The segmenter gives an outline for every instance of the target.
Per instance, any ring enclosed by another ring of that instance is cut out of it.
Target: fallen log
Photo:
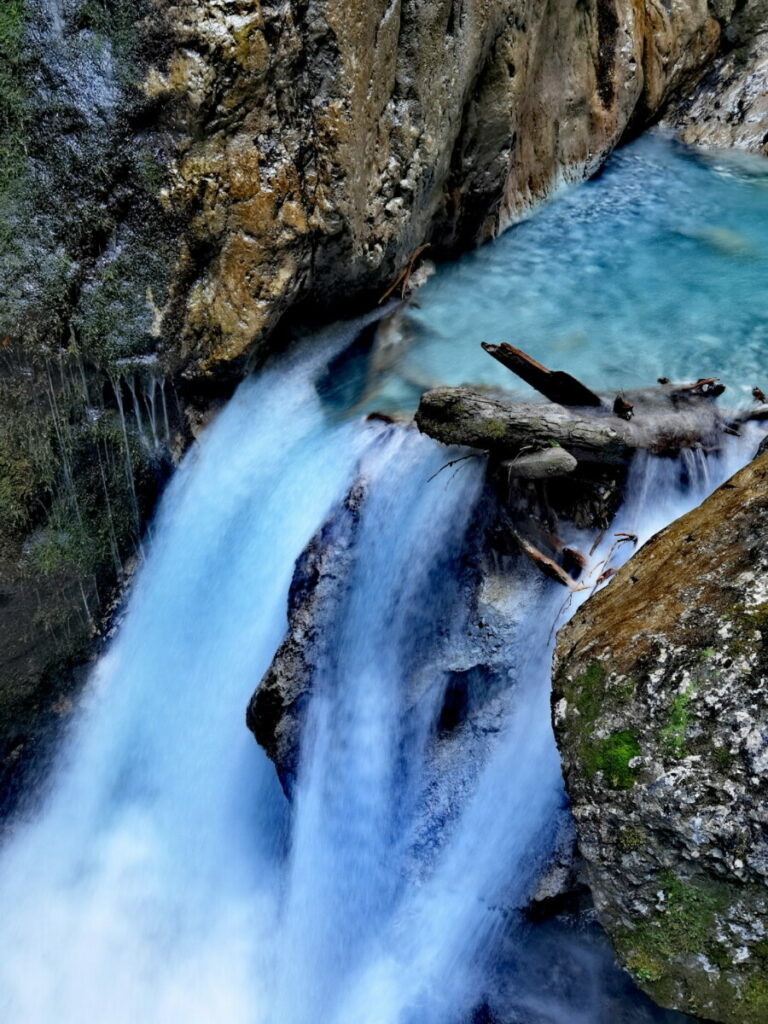
[[[484,342],[480,345],[491,356],[553,403],[572,408],[608,408],[621,418],[628,420],[634,416],[634,399],[638,397],[645,407],[667,404],[678,406],[704,400],[711,402],[727,390],[716,377],[702,378],[688,384],[672,384],[665,376],[657,379],[662,388],[649,388],[631,392],[622,392],[616,396],[602,395],[594,392],[576,378],[564,371],[552,371],[523,351],[507,343],[494,344]]]
[[[601,398],[574,377],[563,371],[553,371],[544,366],[526,353],[506,343],[499,345],[482,342],[482,347],[490,355],[551,401],[567,407],[599,407],[602,403]]]
[[[423,394],[415,421],[422,432],[444,443],[481,449],[508,458],[524,449],[537,451],[558,445],[580,462],[622,465],[628,463],[636,450],[641,449],[660,455],[674,455],[682,449],[704,445],[717,447],[725,425],[711,402],[675,407],[670,401],[649,403],[647,416],[638,414],[641,403],[637,393],[632,393],[635,416],[628,422],[602,407],[593,413],[585,409],[576,411],[555,404],[508,403],[469,388],[438,388]]]

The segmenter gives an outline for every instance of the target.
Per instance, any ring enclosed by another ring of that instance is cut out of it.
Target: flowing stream
[[[603,179],[567,195],[498,243],[437,274],[379,370],[349,346],[365,332],[366,321],[340,325],[303,343],[239,390],[188,456],[167,490],[118,635],[96,669],[42,805],[32,804],[0,854],[0,1020],[5,1024],[360,1024],[601,1024],[679,1020],[652,1007],[614,966],[600,932],[530,924],[521,912],[550,850],[565,800],[549,713],[549,670],[554,627],[563,617],[563,591],[527,569],[508,584],[515,622],[506,662],[513,698],[473,770],[440,772],[432,743],[445,694],[441,681],[425,677],[431,649],[463,631],[456,571],[484,474],[479,459],[439,473],[451,455],[409,427],[363,421],[360,408],[406,403],[415,375],[473,380],[498,372],[475,353],[478,329],[517,341],[536,320],[535,281],[529,280],[524,316],[475,294],[478,267],[512,273],[511,248],[535,262],[558,215],[576,261],[600,217],[608,235],[596,263],[614,253],[606,192],[650,160],[671,175],[676,164],[705,180],[725,211],[753,196],[748,231],[763,222],[768,245],[768,194],[754,173],[719,175],[654,140],[620,154]],[[285,632],[286,599],[296,558],[353,482],[362,479],[366,488],[348,584],[333,630],[333,656],[319,667],[309,708],[294,802],[289,807],[269,763],[243,724],[245,707]],[[757,437],[749,433],[716,458],[690,453],[680,460],[637,459],[615,527],[648,536],[693,506],[752,455]],[[690,366],[689,377],[714,367],[727,379],[759,368],[759,360],[722,336],[706,367]],[[575,371],[602,352],[600,341],[569,363],[566,348],[527,343],[537,357]],[[586,339],[590,325],[578,319],[583,298],[558,285],[560,311]],[[642,369],[654,374],[680,352],[631,338],[643,351]],[[722,247],[716,259],[749,275],[765,255]],[[464,322],[483,321],[470,338],[445,336],[460,292]],[[616,318],[634,324],[648,309],[631,288]],[[627,200],[621,216],[649,215],[645,194]],[[756,308],[738,311],[743,330],[758,333]],[[328,365],[337,367],[344,398],[327,386]],[[690,306],[718,300],[688,289]],[[430,801],[444,802],[444,817],[428,814]],[[707,244],[698,255],[707,267],[714,257]]]

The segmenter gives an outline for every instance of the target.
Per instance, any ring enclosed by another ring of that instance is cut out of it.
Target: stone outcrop
[[[694,146],[712,149],[740,149],[764,155],[768,153],[768,4],[763,0],[747,0],[724,33],[724,50],[695,89],[675,104],[662,123],[675,131],[684,142]]]
[[[648,0],[579,0],[571,5],[525,0],[180,0],[123,0],[119,3],[8,0],[0,13],[0,336],[4,393],[0,413],[0,571],[3,577],[0,627],[14,637],[8,652],[38,650],[42,656],[2,665],[0,675],[13,692],[31,693],[30,718],[68,704],[67,672],[84,656],[103,608],[131,553],[164,477],[193,434],[198,410],[188,404],[219,396],[276,344],[274,330],[287,316],[340,315],[343,303],[377,299],[420,244],[431,243],[431,255],[444,256],[487,239],[562,182],[591,174],[620,139],[654,119],[670,97],[693,86],[723,42],[736,5],[728,0],[679,0],[662,6]],[[0,759],[12,777],[30,749],[26,727],[0,734]],[[104,459],[110,471],[92,478]],[[47,643],[35,643],[42,622]]]
[[[569,5],[527,0],[316,0],[305,3],[252,3],[218,0],[185,0],[160,10],[173,46],[171,59],[148,72],[146,92],[168,105],[177,143],[166,200],[189,224],[167,313],[188,374],[232,373],[263,350],[272,329],[298,301],[334,309],[339,295],[377,296],[420,244],[431,243],[435,253],[446,254],[489,238],[564,181],[578,180],[592,173],[624,135],[649,123],[673,94],[694,84],[720,46],[721,26],[733,14],[727,4],[688,0],[662,5],[646,0],[587,0]]]
[[[727,1024],[759,1024],[768,1018],[768,701],[768,576],[768,454],[762,454],[696,509],[651,540],[603,590],[590,599],[558,637],[552,710],[582,854],[598,913],[622,960],[643,988],[661,1004]]]
[[[316,671],[330,655],[336,617],[346,592],[345,588],[354,555],[354,544],[358,531],[361,509],[367,490],[365,483],[359,479],[306,548],[296,563],[288,600],[288,633],[248,706],[246,723],[275,765],[283,788],[289,795],[292,791],[299,764],[301,734],[308,700]]]

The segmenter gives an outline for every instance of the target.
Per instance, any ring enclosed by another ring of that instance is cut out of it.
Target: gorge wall
[[[288,325],[374,302],[421,244],[439,258],[488,239],[559,185],[591,174],[620,139],[645,127],[674,99],[689,94],[708,67],[754,37],[762,23],[762,4],[725,0],[680,0],[661,6],[647,0],[579,0],[572,5],[534,0],[316,0],[264,3],[248,0],[8,0],[0,14],[0,233],[3,243],[0,289],[0,533],[0,632],[9,638],[0,667],[0,782],[13,793],[35,747],[39,723],[67,717],[74,666],[83,660],[117,580],[124,579],[155,498],[214,396],[269,355]]]

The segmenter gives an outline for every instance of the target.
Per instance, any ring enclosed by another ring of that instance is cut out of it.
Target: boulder
[[[288,600],[288,632],[247,708],[246,725],[275,764],[284,792],[291,794],[298,770],[301,736],[307,703],[317,668],[328,654],[335,632],[335,620],[346,590],[366,487],[362,480],[358,480],[297,560]]]
[[[620,958],[639,984],[660,1004],[726,1024],[762,1024],[768,1017],[768,786],[768,454],[761,455],[696,509],[650,540],[604,589],[593,596],[559,634],[555,658],[553,718],[586,872],[601,923],[607,928]]]
[[[502,467],[509,476],[525,479],[544,479],[569,475],[575,471],[578,465],[578,460],[563,448],[559,446],[552,446],[532,454],[519,456],[514,459],[503,462]]]

